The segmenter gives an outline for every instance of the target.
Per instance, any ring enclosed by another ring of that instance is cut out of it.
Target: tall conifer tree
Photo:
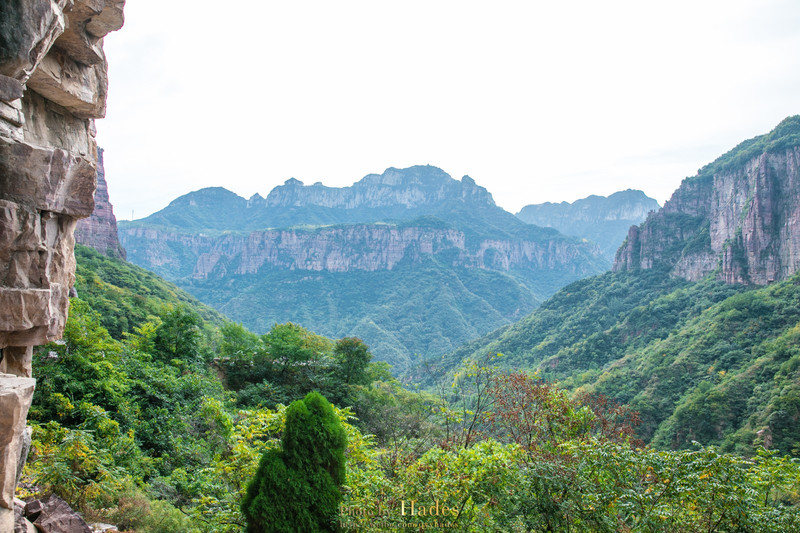
[[[319,393],[311,392],[304,399],[293,402],[287,409],[285,429],[280,450],[269,450],[262,457],[255,477],[248,487],[242,506],[248,525],[248,533],[277,532],[323,532],[339,530],[337,518],[341,494],[339,487],[345,480],[345,466],[344,453],[347,441],[345,431],[331,404]]]

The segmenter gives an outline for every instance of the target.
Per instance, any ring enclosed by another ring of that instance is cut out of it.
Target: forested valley
[[[319,530],[384,531],[401,528],[477,531],[790,531],[800,528],[796,426],[788,422],[773,447],[756,440],[720,438],[701,431],[696,442],[674,447],[648,425],[646,416],[600,392],[577,389],[583,376],[561,382],[515,368],[506,361],[520,356],[481,351],[438,375],[431,366],[425,388],[402,386],[386,363],[372,361],[368,346],[356,338],[327,339],[292,323],[276,325],[265,335],[253,334],[144,270],[79,245],[76,291],[63,340],[41,348],[36,355],[38,389],[29,417],[34,428],[32,452],[19,491],[56,492],[88,519],[114,523],[122,530],[142,532],[239,532],[266,516],[276,524],[278,509],[242,507],[262,457],[271,457],[287,446],[287,406],[317,391],[330,401],[346,439],[340,500],[335,513]],[[782,393],[772,403],[791,418],[799,357],[796,325],[777,338],[759,340],[760,367],[770,367]],[[730,313],[731,298],[746,298],[761,306],[778,299],[788,308],[781,323],[797,323],[796,277],[783,284],[750,292],[700,285],[710,302],[722,301],[719,313]],[[725,380],[720,366],[677,415],[683,424],[711,423],[698,398]],[[592,282],[579,282],[559,292],[551,306],[577,292]],[[640,282],[651,291],[659,290],[646,276]],[[701,321],[692,326],[707,332],[711,327]],[[634,273],[619,281],[636,284]],[[690,323],[691,311],[677,322]]]
[[[111,254],[78,245],[75,291],[63,337],[35,351],[36,391],[29,414],[33,445],[16,495],[27,499],[55,493],[89,520],[107,522],[129,532],[395,531],[410,530],[597,532],[779,532],[800,530],[800,294],[797,170],[800,159],[800,117],[788,117],[770,133],[745,141],[683,182],[667,203],[631,229],[616,253],[612,270],[593,276],[587,269],[519,320],[493,330],[457,348],[434,339],[453,322],[443,318],[433,329],[410,311],[390,336],[425,331],[431,341],[423,354],[375,357],[366,341],[352,334],[333,339],[291,322],[274,323],[257,334],[202,303],[203,289],[193,296],[155,274]],[[395,301],[411,298],[415,271],[432,261],[441,270],[428,280],[428,294],[447,292],[437,278],[464,287],[472,280],[499,309],[514,305],[505,267],[495,239],[459,242],[464,234],[424,216],[409,225],[379,221],[370,229],[345,224],[301,230],[255,232],[253,239],[223,232],[219,238],[247,244],[207,272],[232,291],[237,280],[227,275],[252,266],[251,277],[284,269],[291,275],[263,278],[284,283],[315,277],[316,292],[294,294],[320,315],[350,307],[369,314],[375,311],[350,303],[319,275],[327,265],[350,277],[347,261],[384,258],[369,265],[401,280],[388,287]],[[484,214],[537,241],[514,241],[506,256],[544,266],[544,248],[565,251],[560,260],[583,261],[591,243],[509,219],[471,179],[457,182],[427,166],[369,176],[351,188],[329,189],[289,182],[283,188],[314,202],[317,194],[356,195],[356,185],[394,197],[437,182],[439,189],[467,190],[483,199]],[[175,259],[158,251],[165,242],[151,226],[135,230],[148,239],[148,260]],[[224,256],[217,243],[204,243],[191,260],[206,267]],[[200,237],[175,232],[172,252],[188,254]],[[395,256],[376,254],[365,235],[386,237]],[[426,251],[413,239],[435,237],[421,227],[444,231]],[[262,302],[288,293],[260,285]],[[385,300],[376,307],[388,325],[394,309]],[[328,216],[349,214],[316,207],[303,211]],[[181,215],[179,202],[158,216]],[[364,289],[376,284],[359,283],[354,276],[345,285]],[[492,267],[504,282],[481,277]],[[189,203],[201,221],[204,203]],[[535,270],[550,280],[557,267]],[[453,206],[445,200],[434,205],[445,213]]]

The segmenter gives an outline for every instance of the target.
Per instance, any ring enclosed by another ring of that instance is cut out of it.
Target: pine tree
[[[269,450],[262,457],[255,477],[250,484],[242,504],[242,509],[248,523],[248,533],[304,531],[308,532],[339,531],[337,518],[341,494],[339,487],[345,480],[345,468],[344,453],[346,445],[346,435],[343,427],[331,404],[319,393],[311,392],[304,399],[293,402],[287,409],[286,422],[280,450]]]

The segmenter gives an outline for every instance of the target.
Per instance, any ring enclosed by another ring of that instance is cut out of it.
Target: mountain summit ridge
[[[390,167],[381,174],[370,174],[350,186],[340,187],[328,187],[319,182],[309,186],[304,185],[302,181],[292,178],[272,190],[263,202],[266,207],[302,207],[311,205],[330,208],[351,209],[362,207],[374,208],[389,206],[402,205],[409,209],[431,204],[455,197],[490,206],[496,205],[491,195],[484,187],[478,186],[472,178],[465,176],[459,181],[454,179],[440,168],[429,165],[418,165],[402,169]]]
[[[485,222],[493,218],[503,225],[514,227],[517,223],[512,215],[497,207],[490,193],[467,175],[459,181],[437,167],[420,165],[401,169],[390,167],[381,174],[369,174],[352,185],[344,187],[330,187],[318,182],[308,186],[294,177],[272,189],[265,198],[257,193],[246,199],[223,187],[206,187],[178,197],[162,210],[142,219],[122,223],[123,227],[146,225],[193,231],[248,231],[296,226],[368,223],[391,220],[405,220],[428,215],[435,215],[445,219],[452,219],[452,214],[469,210],[472,214],[483,212]]]

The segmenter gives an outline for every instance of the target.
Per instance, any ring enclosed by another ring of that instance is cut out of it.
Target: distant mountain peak
[[[402,169],[394,167],[389,167],[381,174],[369,174],[353,185],[376,185],[399,186],[406,186],[414,184],[434,185],[444,183],[453,180],[451,176],[440,168],[429,165],[417,165]]]
[[[644,221],[649,212],[657,210],[659,206],[658,202],[639,190],[628,189],[616,192],[607,197],[594,195],[570,203],[565,201],[560,203],[547,202],[540,204],[527,205],[517,214],[518,218],[527,223],[547,227],[552,227],[565,234],[590,240],[599,244],[604,254],[609,260],[613,260],[615,252],[624,239],[630,226]]]
[[[212,203],[224,199],[228,200],[235,198],[242,199],[237,194],[223,187],[217,186],[199,189],[182,195],[170,202],[169,206],[194,205]]]
[[[473,179],[467,176],[460,181],[454,179],[440,168],[429,165],[418,165],[401,169],[393,167],[388,168],[381,174],[369,174],[349,187],[328,187],[318,183],[308,186],[293,178],[270,192],[266,199],[266,207],[300,207],[313,206],[340,209],[375,208],[394,206],[403,206],[410,209],[428,205],[433,205],[453,199],[460,199],[489,206],[495,205],[490,193],[484,188],[477,185]]]
[[[247,201],[246,207],[248,208],[259,207],[263,207],[266,199],[259,194],[255,192]]]

